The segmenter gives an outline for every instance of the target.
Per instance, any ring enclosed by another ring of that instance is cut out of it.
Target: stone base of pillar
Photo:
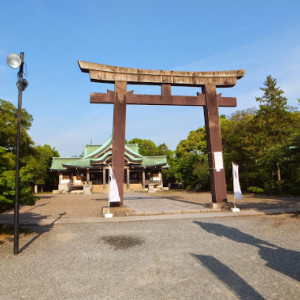
[[[91,194],[91,192],[92,186],[89,184],[85,184],[83,189],[83,193],[86,194]]]
[[[154,184],[150,184],[149,182],[148,187],[148,193],[151,193],[156,192],[157,189]]]
[[[108,211],[113,214],[114,217],[117,217],[126,216],[131,213],[132,213],[132,208],[126,205],[122,205],[124,206],[114,207],[110,206],[109,210],[107,206],[106,206],[102,208],[102,216],[103,216],[108,213]]]

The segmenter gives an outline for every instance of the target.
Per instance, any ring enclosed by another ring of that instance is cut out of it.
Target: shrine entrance
[[[77,61],[82,72],[89,73],[91,82],[112,83],[116,86],[113,92],[109,90],[107,93],[91,93],[90,98],[90,103],[99,103],[114,104],[113,121],[112,167],[118,186],[121,201],[119,205],[123,205],[124,195],[123,187],[124,177],[125,126],[126,126],[126,104],[143,105],[166,105],[189,106],[203,106],[204,112],[210,173],[210,177],[212,198],[212,202],[227,202],[227,194],[222,145],[220,124],[219,119],[219,106],[224,107],[236,107],[236,98],[230,97],[222,97],[222,94],[217,94],[216,89],[221,88],[233,87],[239,79],[244,76],[245,70],[205,72],[165,71],[129,68],[106,65],[81,61]],[[161,95],[136,95],[131,91],[127,92],[127,84],[161,85]],[[173,96],[171,92],[171,86],[181,86],[198,87],[202,89],[202,93],[197,93],[197,96]]]

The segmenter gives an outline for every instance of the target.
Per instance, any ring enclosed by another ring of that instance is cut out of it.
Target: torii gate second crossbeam
[[[230,97],[223,97],[215,92],[217,88],[233,87],[238,80],[244,76],[245,70],[205,72],[164,71],[119,67],[81,61],[78,61],[81,71],[90,74],[91,81],[103,83],[115,83],[115,90],[104,93],[91,93],[90,100],[91,103],[106,103],[114,104],[113,123],[113,133],[112,166],[118,186],[121,200],[120,205],[123,205],[124,193],[123,194],[124,171],[125,134],[126,118],[126,104],[145,105],[167,105],[190,106],[204,106],[204,111],[210,173],[211,188],[212,196],[212,202],[227,202],[227,194],[223,156],[220,124],[218,107],[236,107],[236,98]],[[161,95],[135,95],[133,91],[127,92],[127,84],[134,84],[157,85],[161,85]],[[197,96],[173,96],[171,93],[171,86],[183,86],[198,87],[202,88],[202,93],[197,93]]]

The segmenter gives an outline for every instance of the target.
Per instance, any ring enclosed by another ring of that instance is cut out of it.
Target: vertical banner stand
[[[231,209],[232,212],[240,212],[240,209],[236,207],[235,195],[234,197],[234,207],[232,208]]]
[[[112,218],[113,216],[112,212],[111,214],[110,211],[110,202],[108,199],[108,213],[107,213],[103,216],[106,218]]]
[[[240,209],[236,207],[236,194],[238,198],[238,199],[242,199],[241,189],[240,188],[239,179],[238,168],[239,166],[233,163],[232,164],[232,170],[233,182],[234,206],[231,210],[233,212],[240,212]]]
[[[109,182],[110,190],[108,200],[108,212],[103,216],[106,218],[112,218],[113,216],[112,212],[111,214],[110,212],[110,208],[111,192],[111,173],[110,171],[109,178]]]
[[[112,168],[110,165],[109,170],[109,178],[110,180],[109,184],[110,188],[109,197],[108,208],[108,212],[109,213],[105,214],[105,218],[112,218],[114,214],[110,213],[110,202],[119,203],[121,202],[117,182]]]

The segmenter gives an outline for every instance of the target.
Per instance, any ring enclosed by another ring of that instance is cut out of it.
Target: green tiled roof
[[[125,146],[132,151],[136,153],[140,152],[139,151],[138,144],[126,144]]]
[[[105,163],[112,155],[112,136],[105,144],[101,145],[85,145],[84,150],[84,157],[78,158],[65,158],[53,157],[52,163],[51,170],[64,170],[68,168],[92,168],[93,166]],[[144,157],[138,153],[138,144],[125,144],[125,158],[130,162],[138,167],[143,167],[141,168],[156,166],[160,166],[164,168],[168,168],[169,166],[165,156],[150,156]]]
[[[86,158],[91,158],[95,157],[105,150],[107,148],[112,144],[112,136],[107,142],[99,147],[91,153],[88,155],[84,157]]]
[[[156,166],[163,166],[167,164],[167,161],[165,156],[146,156],[148,157],[144,157],[142,164],[143,167]]]
[[[138,148],[137,146],[139,145],[135,144],[131,144],[136,147],[131,147],[131,145],[130,144],[126,144],[125,147],[125,153],[128,152],[131,154],[136,157],[143,158],[143,156],[138,153]]]
[[[84,157],[86,157],[90,155],[91,153],[95,152],[98,148],[102,146],[103,145],[85,145],[84,148]]]
[[[52,164],[50,168],[50,170],[64,170],[63,164],[71,164],[79,159],[77,158],[65,158],[57,157],[53,157],[52,160]]]
[[[70,164],[63,164],[64,167],[69,167],[86,168],[90,168],[91,166],[90,162],[92,161],[89,159],[81,158]]]

